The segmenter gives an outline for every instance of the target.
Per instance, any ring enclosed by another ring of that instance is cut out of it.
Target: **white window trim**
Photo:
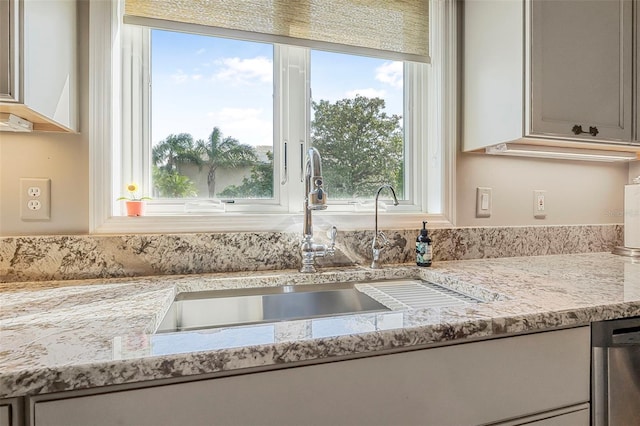
[[[271,214],[231,213],[204,215],[124,217],[112,215],[113,202],[120,189],[113,179],[113,158],[120,158],[119,147],[112,142],[119,139],[121,132],[119,77],[121,64],[120,49],[112,49],[112,45],[120,46],[119,17],[120,2],[115,0],[91,3],[90,16],[90,233],[149,233],[273,231],[284,232],[299,232],[302,226],[302,214],[276,213]],[[387,229],[413,229],[426,219],[433,226],[453,226],[455,219],[455,166],[457,146],[457,103],[456,82],[457,8],[455,0],[432,0],[430,9],[431,21],[431,66],[428,91],[429,95],[428,118],[429,140],[440,141],[436,144],[429,144],[425,162],[435,158],[442,158],[441,179],[443,186],[441,200],[437,200],[442,208],[442,214],[429,214],[429,204],[427,197],[421,196],[423,213],[380,213],[380,225]],[[373,213],[347,213],[326,211],[313,213],[317,230],[334,224],[341,230],[370,229],[373,223]],[[426,164],[420,164],[423,170],[432,171]]]

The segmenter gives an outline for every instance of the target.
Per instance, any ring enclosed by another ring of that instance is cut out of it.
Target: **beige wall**
[[[635,161],[629,164],[629,183],[631,183],[633,179],[639,176],[640,176],[640,159],[639,161]]]
[[[631,177],[640,175],[640,162],[635,162],[630,167],[626,164],[610,164],[517,158],[498,158],[474,154],[459,154],[457,169],[457,226],[497,226],[543,224],[587,224],[622,223],[623,187]],[[88,134],[88,17],[87,3],[81,0],[79,8],[80,26],[80,53],[81,133],[75,135],[53,134],[22,134],[0,133],[0,235],[69,234],[88,232],[88,211],[89,207]],[[22,222],[19,217],[19,177],[47,177],[52,179],[52,201],[51,222]],[[493,187],[493,213],[490,219],[475,219],[475,190],[477,186]],[[532,217],[533,189],[546,189],[548,216],[544,221]]]
[[[0,235],[54,234],[75,233],[87,233],[88,227],[88,144],[83,134],[75,135],[10,135],[2,134],[0,144]],[[51,220],[26,222],[20,219],[20,197],[19,190],[21,177],[51,178]]]
[[[79,26],[79,46],[80,58],[79,62],[80,122],[80,134],[35,133],[31,134],[19,134],[7,132],[0,133],[0,236],[50,234],[75,234],[88,232],[89,190],[88,151],[89,147],[88,134],[88,2],[80,0],[78,8]],[[51,178],[51,221],[26,222],[20,219],[20,206],[19,181],[21,177]]]
[[[546,159],[494,157],[480,154],[459,153],[457,165],[457,226],[494,226],[621,223],[623,207],[623,186],[627,183],[629,172],[628,164],[604,163],[580,161],[569,161]],[[491,218],[475,218],[476,188],[479,186],[492,188],[493,205]],[[547,219],[534,219],[533,214],[533,190],[546,190]]]

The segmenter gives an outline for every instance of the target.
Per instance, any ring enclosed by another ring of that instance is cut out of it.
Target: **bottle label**
[[[425,242],[416,242],[416,262],[419,264],[430,264],[432,260],[432,254],[431,245]]]

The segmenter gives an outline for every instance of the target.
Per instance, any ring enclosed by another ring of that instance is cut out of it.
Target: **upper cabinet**
[[[0,102],[13,99],[12,69],[12,44],[13,38],[11,29],[15,18],[12,13],[11,3],[6,0],[0,0],[0,88]]]
[[[632,59],[633,17],[632,2],[628,0],[566,1],[545,1],[533,0],[531,4],[531,65],[531,124],[530,135],[629,142],[632,138]]]
[[[640,145],[640,70],[638,69],[640,66],[640,2],[636,1],[635,8],[635,21],[637,26],[635,33],[635,45],[636,49],[635,53],[636,63],[635,73],[636,83],[635,87],[636,89],[635,95],[636,103],[636,107],[635,109],[636,113],[634,133],[634,141]]]
[[[51,131],[74,131],[78,130],[77,47],[76,0],[0,0],[0,115],[12,114],[33,123],[34,130]]]
[[[464,2],[463,105],[463,150],[468,151],[508,142],[576,148],[584,147],[604,149],[633,149],[635,138],[633,107],[637,97],[633,92],[634,66],[633,38],[635,34],[633,16],[637,4],[632,0],[577,1],[573,0],[530,0],[514,1],[492,0],[468,0]]]

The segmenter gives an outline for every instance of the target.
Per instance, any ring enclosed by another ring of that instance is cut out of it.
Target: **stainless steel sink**
[[[180,331],[238,325],[353,314],[357,313],[390,311],[390,309],[357,289],[354,284],[331,284],[331,288],[324,284],[320,285],[287,286],[267,288],[220,290],[180,293],[170,307],[156,333]]]
[[[271,322],[389,311],[446,308],[482,302],[477,296],[470,296],[440,285],[418,279],[392,279],[388,280],[348,283],[337,283],[310,285],[293,285],[276,287],[188,292],[178,294],[155,333],[173,332]]]

